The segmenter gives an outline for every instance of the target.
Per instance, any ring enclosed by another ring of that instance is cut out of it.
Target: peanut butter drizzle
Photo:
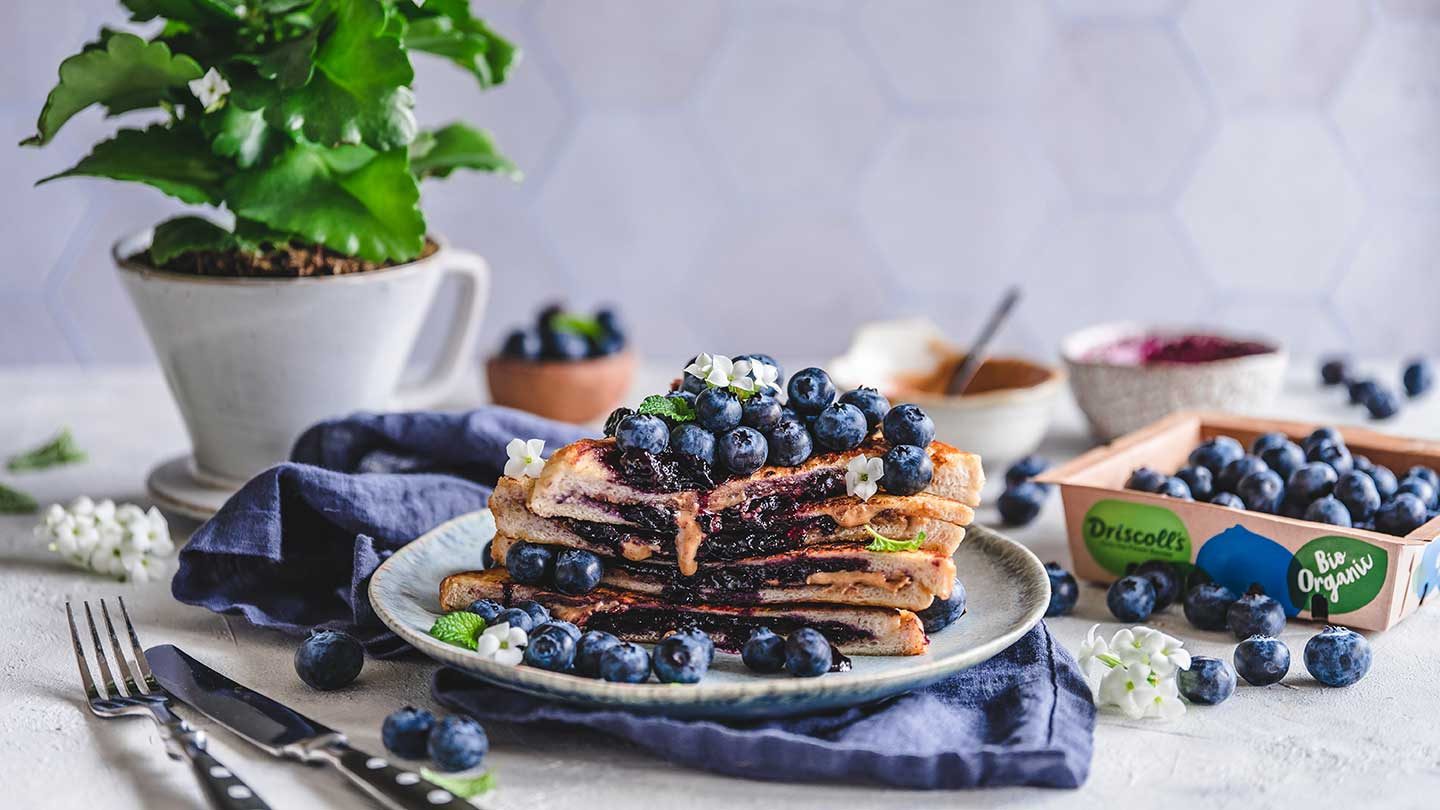
[[[677,530],[675,542],[678,567],[682,575],[689,576],[694,575],[698,569],[696,558],[699,547],[704,538],[704,534],[697,520],[700,506],[698,493],[686,492],[679,497],[675,517]]]
[[[831,512],[831,516],[840,527],[853,528],[865,525],[871,522],[875,516],[885,511],[890,507],[856,500],[858,502]],[[920,510],[920,514],[915,516],[933,517],[926,510]]]
[[[814,572],[807,577],[806,584],[810,585],[829,586],[838,593],[850,592],[861,586],[867,586],[884,589],[896,593],[911,582],[909,575],[902,575],[892,580],[881,572]]]
[[[653,553],[653,548],[649,544],[632,539],[621,540],[620,548],[621,554],[627,559],[633,561],[642,561],[651,557]]]

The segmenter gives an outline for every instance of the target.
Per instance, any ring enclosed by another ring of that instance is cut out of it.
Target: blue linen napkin
[[[1075,662],[1042,622],[1002,654],[925,689],[870,705],[795,717],[746,721],[681,719],[570,705],[525,695],[479,681],[458,670],[443,667],[432,679],[432,694],[441,705],[484,721],[587,727],[624,739],[661,758],[690,767],[754,779],[799,782],[867,782],[908,788],[945,789],[1022,785],[1073,788],[1085,783],[1091,760],[1096,707]]]
[[[410,650],[374,614],[367,596],[368,577],[387,555],[446,520],[484,507],[507,459],[505,446],[512,438],[544,438],[548,452],[589,433],[584,430],[502,407],[488,407],[464,413],[364,413],[317,424],[298,438],[291,460],[254,477],[193,535],[180,553],[171,591],[178,601],[240,616],[258,626],[299,633],[318,627],[343,630],[356,636],[373,656],[393,656]]]

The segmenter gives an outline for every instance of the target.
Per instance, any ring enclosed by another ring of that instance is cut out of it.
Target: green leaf
[[[488,771],[478,776],[472,777],[457,776],[438,773],[428,768],[422,768],[421,774],[425,779],[463,799],[469,800],[485,793],[494,788],[496,780],[492,772]]]
[[[926,533],[921,531],[911,540],[896,540],[885,537],[867,524],[864,528],[873,538],[872,542],[866,547],[868,551],[879,552],[897,552],[918,550],[926,538]]]
[[[650,395],[643,400],[637,410],[639,414],[659,416],[673,422],[680,423],[687,423],[695,420],[696,414],[694,407],[687,401],[679,397],[672,397],[661,395]]]
[[[10,457],[7,463],[7,469],[12,472],[40,470],[62,465],[83,462],[88,458],[75,442],[73,436],[68,428],[63,428],[56,436],[44,445]]]
[[[171,219],[156,226],[149,251],[152,263],[157,266],[163,266],[180,255],[198,251],[225,251],[235,248],[237,244],[235,237],[230,231],[204,218],[195,216],[186,216]]]
[[[547,325],[556,331],[573,334],[590,339],[598,339],[604,335],[605,329],[595,317],[579,315],[566,312],[557,312],[549,317]]]
[[[131,20],[138,22],[148,21],[159,17],[196,26],[218,23],[234,23],[242,19],[239,10],[244,4],[243,0],[122,0],[122,4],[131,11]]]
[[[226,203],[236,215],[370,261],[409,260],[423,249],[425,224],[418,207],[419,194],[418,183],[409,171],[404,149],[378,153],[365,147],[349,146],[332,149],[296,142],[266,165],[239,173],[226,184]]]
[[[103,41],[105,46],[92,48],[65,60],[59,68],[60,81],[50,93],[39,117],[36,134],[22,141],[22,145],[43,145],[49,142],[66,121],[92,104],[103,104],[112,114],[155,105],[172,90],[200,77],[203,72],[199,64],[189,56],[172,54],[169,47],[161,42],[148,43],[133,34],[111,32]]]
[[[288,90],[302,86],[309,82],[313,74],[319,30],[311,29],[295,39],[283,43],[261,54],[246,54],[235,57],[255,65],[259,74],[265,78],[274,80],[281,89]]]
[[[38,503],[33,497],[23,492],[4,485],[0,483],[0,514],[27,514],[34,513],[38,508]]]
[[[479,636],[486,626],[486,620],[479,615],[466,611],[459,611],[445,614],[437,618],[429,631],[431,636],[443,642],[471,650],[476,650]]]
[[[364,143],[382,151],[411,143],[418,128],[413,113],[414,97],[409,87],[414,74],[398,34],[388,28],[385,9],[378,0],[331,0],[334,11],[327,34],[321,39],[315,53],[314,73],[307,85],[278,95],[277,102],[267,109],[267,117],[276,128],[299,133],[312,142],[328,146]]]
[[[483,21],[471,15],[468,0],[429,0],[422,9],[405,9],[411,20],[405,35],[405,45],[412,50],[422,51],[446,58],[474,74],[482,87],[491,87],[504,82],[511,67],[518,61],[519,51],[512,43],[498,34]]]
[[[233,158],[241,168],[250,168],[260,160],[272,131],[267,124],[262,110],[246,110],[236,105],[226,105],[222,110],[202,118],[202,127],[212,140],[212,150],[217,156]]]
[[[419,133],[410,146],[410,163],[412,172],[418,177],[445,177],[459,167],[504,174],[517,182],[523,175],[513,163],[499,153],[489,132],[455,122],[438,130]]]
[[[185,202],[195,204],[218,204],[221,199],[221,187],[229,171],[224,163],[214,155],[199,128],[193,125],[166,126],[157,124],[144,130],[122,129],[112,139],[98,144],[91,153],[70,169],[40,180],[38,184],[64,177],[91,176],[145,183]]]

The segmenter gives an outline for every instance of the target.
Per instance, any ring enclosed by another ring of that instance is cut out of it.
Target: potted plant
[[[218,216],[183,215],[117,242],[114,253],[127,289],[138,309],[190,434],[195,456],[186,471],[224,491],[286,456],[295,437],[312,422],[353,410],[425,405],[444,395],[462,369],[489,289],[485,261],[428,234],[419,203],[419,181],[465,168],[519,177],[487,133],[458,122],[432,131],[419,130],[413,111],[411,52],[420,51],[451,60],[487,88],[501,83],[518,56],[515,47],[471,14],[467,0],[121,0],[134,21],[157,26],[150,38],[110,29],[63,63],[27,146],[43,146],[75,113],[97,104],[112,115],[141,109],[158,111],[157,122],[120,129],[68,170],[40,181],[85,175],[147,184],[187,204],[210,207]],[[403,367],[442,279],[451,273],[463,278],[459,315],[435,369],[417,386],[399,388]]]

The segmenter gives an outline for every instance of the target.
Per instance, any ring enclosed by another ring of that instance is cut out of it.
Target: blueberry
[[[521,540],[513,544],[506,552],[505,565],[511,579],[522,584],[539,585],[548,583],[553,575],[555,555],[553,549]]]
[[[664,420],[657,416],[646,414],[633,414],[622,419],[617,426],[615,437],[617,446],[623,451],[635,450],[657,454],[662,452],[668,447],[669,429]]]
[[[1119,579],[1110,586],[1106,599],[1109,610],[1119,621],[1132,622],[1142,622],[1149,618],[1155,608],[1156,594],[1155,589],[1149,580],[1141,576],[1129,575]]]
[[[1367,473],[1374,483],[1382,502],[1390,500],[1398,490],[1398,481],[1394,473],[1384,465],[1377,464]]]
[[[555,589],[562,593],[574,595],[586,594],[594,590],[600,583],[604,570],[601,560],[597,555],[586,550],[567,548],[558,553],[555,560],[554,579]]]
[[[699,394],[696,399],[696,424],[713,433],[724,433],[740,425],[743,414],[743,407],[737,395],[727,388],[710,388]]]
[[[1308,455],[1313,446],[1322,441],[1329,441],[1338,444],[1343,444],[1344,442],[1342,437],[1336,428],[1328,426],[1322,426],[1312,431],[1305,439],[1301,441],[1301,445]]]
[[[828,672],[832,663],[831,645],[825,636],[816,629],[805,627],[792,632],[785,642],[785,667],[790,674],[799,677],[816,677]]]
[[[883,456],[883,475],[878,483],[885,491],[895,495],[908,496],[924,491],[931,483],[933,475],[933,464],[925,450],[917,446],[901,444],[891,447]]]
[[[1375,526],[1377,531],[1397,536],[1405,536],[1428,520],[1428,512],[1422,500],[1411,493],[1399,493],[1379,508],[1375,517]]]
[[[687,392],[697,395],[703,391],[707,390],[708,386],[703,378],[694,375],[687,371],[681,373],[681,390]],[[684,368],[688,368],[698,360],[698,356],[693,357],[685,364]]]
[[[916,612],[926,634],[932,634],[950,625],[964,613],[967,603],[967,591],[958,578],[953,580],[951,595],[946,599],[934,598],[929,606]]]
[[[757,393],[745,401],[742,406],[741,425],[751,427],[764,433],[772,430],[779,424],[783,411],[783,407],[775,397],[767,393]]]
[[[1234,492],[1239,495],[1238,489],[1239,482],[1247,476],[1253,473],[1269,469],[1265,462],[1253,455],[1244,455],[1225,465],[1215,477],[1215,488],[1220,491]]]
[[[470,718],[458,716],[449,716],[439,721],[431,731],[427,746],[429,757],[438,770],[450,772],[468,770],[479,765],[489,750],[488,738],[482,726]]]
[[[1291,443],[1287,434],[1279,432],[1268,432],[1260,435],[1251,443],[1250,454],[1258,456],[1262,456],[1265,450],[1286,445]]]
[[[1225,466],[1231,462],[1244,456],[1245,452],[1243,446],[1236,440],[1227,436],[1218,436],[1201,444],[1194,449],[1189,456],[1188,461],[1190,465],[1201,466],[1205,467],[1218,476]]]
[[[650,672],[650,655],[644,648],[632,643],[622,642],[610,647],[602,652],[599,659],[599,672],[601,679],[611,682],[634,683],[642,683],[648,680]]]
[[[549,619],[536,625],[532,634],[538,634],[553,629],[569,636],[573,641],[578,642],[581,637],[581,632],[575,624],[567,621],[556,619]]]
[[[1012,486],[1023,481],[1029,481],[1047,470],[1051,465],[1049,460],[1041,456],[1032,454],[1019,459],[1006,470],[1005,481],[1007,486]]]
[[[382,743],[386,749],[396,755],[406,759],[421,759],[425,757],[428,738],[437,721],[434,714],[427,710],[406,706],[388,715],[383,722],[381,731]]]
[[[1274,513],[1284,517],[1300,520],[1303,520],[1305,513],[1310,504],[1302,500],[1287,493],[1282,499],[1279,509]]]
[[[1429,511],[1437,506],[1437,490],[1430,482],[1423,478],[1411,476],[1400,481],[1397,490],[1397,494],[1409,493],[1421,500]]]
[[[888,399],[874,388],[860,387],[840,395],[839,402],[854,406],[859,409],[865,417],[868,431],[872,431],[880,425],[891,407]]]
[[[621,643],[617,637],[605,631],[592,630],[584,632],[576,643],[573,664],[576,674],[590,678],[600,678],[600,660],[603,653]]]
[[[1073,612],[1079,597],[1079,585],[1074,575],[1055,562],[1047,562],[1045,568],[1051,587],[1051,596],[1045,615],[1050,616],[1067,615]]]
[[[594,316],[595,321],[606,331],[624,331],[622,323],[613,308],[609,307],[600,307],[595,311]]]
[[[1357,682],[1367,674],[1372,662],[1371,646],[1364,636],[1350,629],[1332,626],[1326,628],[1309,640],[1304,649],[1303,658],[1306,669],[1318,681],[1326,686],[1337,687],[1349,686]]]
[[[485,570],[496,567],[496,563],[493,557],[493,539],[484,542],[479,555],[481,562],[482,570]],[[384,550],[380,553],[383,559],[385,555],[389,553],[389,550]]]
[[[1193,500],[1192,493],[1187,483],[1182,478],[1171,476],[1173,477],[1167,477],[1156,494],[1168,497],[1186,500]]]
[[[803,422],[789,420],[783,419],[769,435],[768,442],[769,463],[778,466],[798,466],[810,457],[813,447],[812,439]]]
[[[507,624],[511,627],[518,628],[528,633],[533,629],[535,622],[531,615],[524,610],[517,607],[513,607],[503,611],[495,617],[493,625]]]
[[[758,361],[774,368],[777,373],[777,384],[781,385],[785,385],[785,376],[783,367],[771,356],[767,354],[755,353],[738,355],[732,359],[736,362],[743,360],[748,360],[753,363]]]
[[[1236,509],[1245,509],[1245,505],[1243,501],[1240,497],[1232,493],[1224,492],[1219,492],[1212,496],[1209,502],[1213,505]]]
[[[491,623],[498,614],[504,609],[502,605],[492,600],[486,599],[477,599],[468,606],[467,611],[478,615],[485,620],[487,624]]]
[[[1300,467],[1291,474],[1286,485],[1288,495],[1298,503],[1308,504],[1331,493],[1339,477],[1333,467],[1321,462],[1310,462]]]
[[[1168,477],[1161,473],[1148,467],[1140,467],[1132,471],[1125,483],[1125,489],[1153,493],[1158,492],[1164,485]]]
[[[672,399],[682,401],[693,409],[697,398],[697,393],[681,389],[669,392],[665,395],[667,399]]]
[[[1236,640],[1243,640],[1252,636],[1278,636],[1284,629],[1286,622],[1285,610],[1277,600],[1262,593],[1247,593],[1231,603],[1226,612],[1226,625]]]
[[[787,386],[789,406],[801,414],[816,414],[831,404],[836,399],[836,389],[828,374],[822,369],[811,367],[801,370],[791,377]]]
[[[540,344],[538,336],[526,330],[515,330],[508,334],[502,345],[501,355],[508,358],[532,361],[538,358],[540,353]]]
[[[688,637],[697,642],[706,651],[707,664],[712,664],[715,656],[715,644],[708,634],[700,627],[692,625],[677,630],[669,635]]]
[[[1250,474],[1241,479],[1236,488],[1236,492],[1248,510],[1273,514],[1279,509],[1285,489],[1279,475],[1267,468]]]
[[[542,307],[538,312],[536,316],[536,327],[537,331],[542,331],[552,329],[552,320],[558,316],[564,314],[564,308],[559,302],[551,302]]]
[[[1253,636],[1242,641],[1236,646],[1233,659],[1236,671],[1244,680],[1255,686],[1267,686],[1279,682],[1287,674],[1290,664],[1290,652],[1283,642],[1275,638],[1260,636]]]
[[[1434,372],[1429,362],[1423,358],[1413,360],[1407,364],[1403,372],[1403,385],[1408,396],[1413,397],[1419,396],[1425,393],[1432,387],[1434,380]]]
[[[514,603],[513,607],[524,611],[531,619],[531,627],[534,627],[550,620],[551,616],[549,611],[545,606],[538,602],[533,600],[521,600]],[[529,632],[529,628],[525,629]]]
[[[935,436],[935,426],[930,416],[917,405],[907,403],[893,407],[886,415],[882,424],[884,438],[892,445],[907,444],[922,447],[928,446]]]
[[[1378,388],[1368,393],[1362,404],[1364,405],[1372,419],[1379,420],[1389,419],[1397,414],[1400,409],[1400,400],[1394,392],[1387,388]]]
[[[1214,478],[1212,473],[1205,467],[1191,465],[1184,467],[1177,471],[1175,477],[1184,483],[1195,500],[1208,501],[1214,494]]]
[[[1421,465],[1415,465],[1408,469],[1405,474],[1404,478],[1419,478],[1425,480],[1433,487],[1440,489],[1440,474],[1435,470],[1427,466]]]
[[[768,443],[764,436],[752,428],[742,426],[734,429],[720,436],[717,445],[717,459],[722,466],[735,476],[744,476],[752,474],[765,464],[768,453]]]
[[[1005,489],[997,501],[997,505],[1004,524],[1008,526],[1023,526],[1034,520],[1038,515],[1048,494],[1047,488],[1032,481],[1025,481]]]
[[[353,682],[362,669],[364,661],[364,651],[359,641],[344,632],[324,630],[314,632],[297,647],[294,656],[294,667],[301,680],[313,688],[325,691],[341,688]]]
[[[1365,455],[1357,454],[1352,454],[1353,471],[1365,473],[1369,473],[1375,466],[1373,462]]]
[[[634,414],[636,412],[629,408],[621,407],[612,411],[607,418],[604,425],[603,432],[606,437],[614,437],[617,432],[619,424],[623,419]]]
[[[1152,559],[1137,566],[1133,573],[1148,580],[1155,590],[1154,611],[1160,611],[1174,603],[1180,595],[1182,584],[1181,575],[1172,563]]]
[[[1370,379],[1347,382],[1348,403],[1352,405],[1363,405],[1372,393],[1379,389],[1378,383]]]
[[[865,415],[855,406],[837,402],[826,407],[817,415],[812,428],[815,442],[824,449],[839,452],[850,450],[862,443],[868,434]]]
[[[584,359],[590,352],[589,342],[582,336],[571,332],[546,329],[539,332],[540,359],[554,361],[574,361]]]
[[[1222,659],[1206,656],[1193,656],[1189,669],[1179,671],[1177,675],[1177,683],[1180,693],[1191,703],[1206,705],[1215,705],[1223,702],[1232,695],[1236,686],[1236,678],[1229,666]]]
[[[1353,471],[1353,460],[1347,447],[1342,443],[1327,439],[1320,439],[1312,444],[1306,452],[1307,460],[1311,462],[1322,462],[1330,465],[1338,476]]]
[[[767,627],[756,628],[742,647],[742,660],[746,666],[752,670],[763,673],[776,673],[785,668],[785,640],[775,634]]]
[[[675,452],[703,462],[708,465],[714,465],[716,443],[714,434],[694,423],[679,424],[670,431],[669,445]]]
[[[1183,611],[1188,621],[1198,629],[1207,630],[1226,630],[1229,606],[1238,599],[1234,593],[1224,586],[1213,582],[1196,584],[1186,593],[1183,603]]]
[[[526,665],[553,672],[563,672],[570,668],[573,662],[575,651],[575,640],[570,634],[557,626],[551,625],[530,635],[523,656],[523,661]]]
[[[709,662],[706,650],[696,639],[685,635],[675,634],[665,638],[655,646],[652,663],[653,670],[658,680],[663,683],[680,683],[689,684],[699,682],[708,670]]]
[[[1305,454],[1301,447],[1293,442],[1288,442],[1277,447],[1268,448],[1259,454],[1262,461],[1284,479],[1288,480],[1291,474],[1306,463]]]
[[[590,357],[601,357],[618,353],[624,349],[626,341],[625,333],[615,330],[604,330],[588,338],[588,353]]]
[[[1307,521],[1345,527],[1351,527],[1353,522],[1350,512],[1347,507],[1331,494],[1310,503],[1302,517]]]

